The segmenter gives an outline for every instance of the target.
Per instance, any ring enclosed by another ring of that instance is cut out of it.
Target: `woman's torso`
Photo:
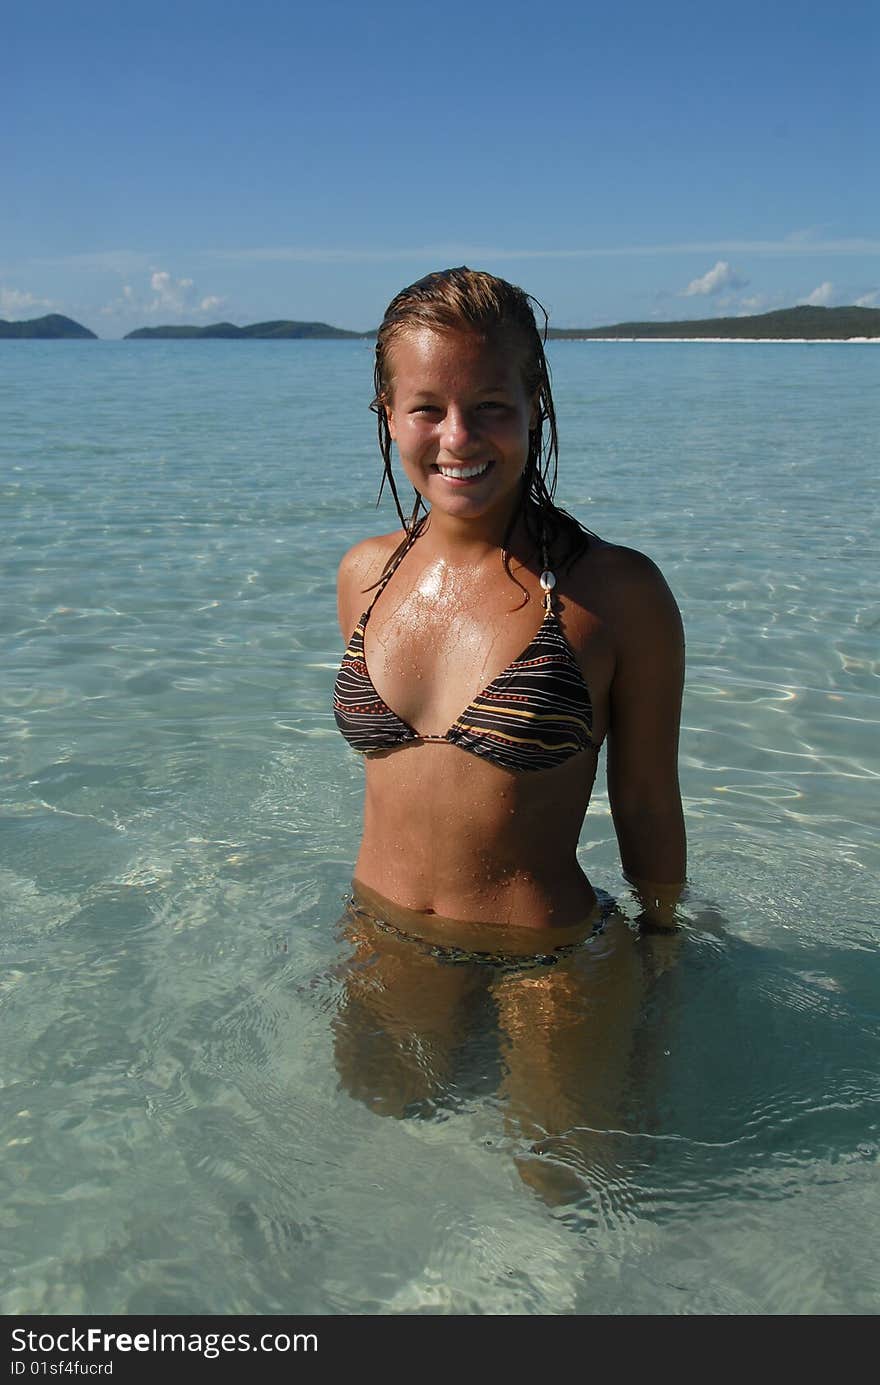
[[[414,912],[528,927],[568,926],[588,917],[596,903],[592,887],[577,862],[576,848],[595,776],[598,750],[606,731],[613,658],[611,635],[603,610],[602,544],[596,539],[568,573],[558,572],[549,622],[557,622],[557,646],[578,669],[590,726],[589,741],[554,752],[550,768],[530,768],[543,761],[524,755],[519,772],[443,739],[413,740],[367,754],[364,829],[354,877],[364,886]],[[382,706],[416,734],[441,738],[461,724],[463,711],[529,648],[538,635],[548,633],[538,562],[511,561],[512,581],[496,549],[478,563],[456,563],[417,540],[378,597],[367,589],[377,582],[401,535],[391,535],[362,544],[347,558],[340,586],[340,619],[351,632],[374,600],[362,632],[360,676],[366,675]],[[504,714],[517,719],[517,693],[505,700]],[[552,722],[553,708],[541,708]]]

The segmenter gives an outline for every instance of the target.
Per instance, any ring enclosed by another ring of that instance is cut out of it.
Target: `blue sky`
[[[109,338],[145,324],[300,317],[362,330],[376,325],[391,294],[430,269],[463,262],[513,279],[543,300],[558,327],[743,313],[803,302],[880,304],[880,181],[876,173],[880,7],[872,0],[810,5],[801,0],[582,3],[461,3],[235,0],[153,0],[148,7],[96,0],[35,0],[2,10],[4,60],[0,99],[0,317],[22,319],[62,311]]]

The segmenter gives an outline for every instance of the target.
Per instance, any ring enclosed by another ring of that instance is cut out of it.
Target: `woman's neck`
[[[523,516],[519,514],[511,526],[511,515],[499,517],[487,516],[478,520],[465,520],[431,510],[428,514],[419,542],[426,555],[441,557],[453,565],[478,565],[491,555],[498,555],[505,550],[526,563],[534,551],[534,543],[530,538]]]

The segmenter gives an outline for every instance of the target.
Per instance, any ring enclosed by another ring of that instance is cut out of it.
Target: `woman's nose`
[[[442,432],[442,446],[449,452],[458,453],[472,446],[477,436],[477,431],[472,417],[463,410],[450,407],[447,411]]]

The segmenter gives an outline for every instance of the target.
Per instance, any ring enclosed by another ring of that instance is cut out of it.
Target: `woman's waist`
[[[505,956],[533,956],[535,952],[548,953],[577,944],[601,929],[613,902],[607,895],[599,900],[588,884],[588,895],[565,920],[538,922],[533,915],[526,919],[492,916],[474,918],[441,912],[433,908],[418,908],[386,895],[356,875],[352,887],[352,911],[399,934],[428,944],[465,953],[480,954],[503,952]]]
[[[441,849],[424,853],[412,853],[386,843],[380,850],[371,850],[366,838],[358,857],[355,873],[356,882],[416,917],[473,921],[483,926],[520,926],[529,930],[577,925],[590,915],[596,904],[595,892],[573,854],[553,852],[534,858],[527,851],[515,862],[504,861],[484,850],[449,856]]]

